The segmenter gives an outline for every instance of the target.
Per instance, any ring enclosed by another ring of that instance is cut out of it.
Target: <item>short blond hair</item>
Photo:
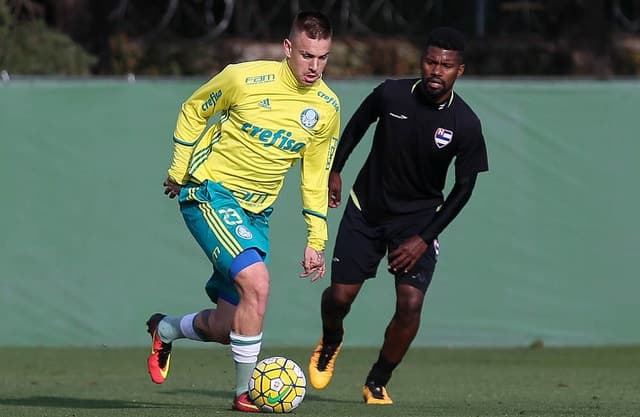
[[[305,33],[310,39],[328,39],[332,37],[332,27],[328,18],[323,14],[319,12],[309,11],[302,11],[297,14],[293,21],[289,35],[290,39],[299,33]]]

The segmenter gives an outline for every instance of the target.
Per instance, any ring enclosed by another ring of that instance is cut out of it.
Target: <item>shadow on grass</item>
[[[196,389],[191,390],[185,389],[177,389],[175,390],[171,390],[163,391],[163,394],[172,395],[192,395],[208,397],[227,398],[231,399],[233,392],[231,391],[210,390]],[[363,402],[358,396],[358,400],[345,400],[327,396],[312,394],[311,395],[308,390],[303,401],[308,402],[325,402],[351,404],[360,404]]]
[[[304,400],[305,402],[309,401],[314,402],[329,402],[333,404],[337,404],[341,403],[346,404],[362,404],[363,402],[361,398],[357,397],[358,399],[351,400],[339,399],[334,397],[311,394],[307,393]]]
[[[228,398],[231,402],[233,395],[233,391],[214,390],[198,389],[166,389],[161,391],[162,395],[181,396],[183,395],[200,396],[211,398],[214,397],[223,399]]]
[[[168,404],[144,402],[115,400],[60,397],[48,396],[32,396],[34,397],[16,398],[8,399],[0,398],[0,405],[10,406],[62,408],[81,409],[125,409],[148,408],[181,408],[185,409],[196,408],[206,408],[200,404],[192,406],[187,404]]]

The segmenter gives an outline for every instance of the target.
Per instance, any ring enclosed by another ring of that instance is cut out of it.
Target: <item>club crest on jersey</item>
[[[438,128],[435,132],[434,137],[435,143],[437,147],[441,149],[447,145],[452,141],[453,135],[453,131],[446,129],[442,128]]]
[[[235,229],[235,233],[240,237],[246,240],[250,240],[253,236],[251,232],[246,226],[242,225],[238,225]]]
[[[315,109],[311,108],[306,108],[301,112],[300,117],[300,121],[303,126],[308,129],[312,129],[317,123],[319,119],[319,113]]]

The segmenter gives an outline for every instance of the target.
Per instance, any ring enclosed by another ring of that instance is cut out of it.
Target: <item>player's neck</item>
[[[454,98],[454,94],[452,89],[438,96],[433,95],[426,91],[424,85],[420,85],[417,89],[420,96],[430,105],[439,110],[447,108],[452,104]]]

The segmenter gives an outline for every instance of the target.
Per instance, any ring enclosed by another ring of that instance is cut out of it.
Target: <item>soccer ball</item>
[[[287,413],[298,407],[301,403],[306,393],[306,378],[302,370],[298,364],[292,360],[284,357],[270,357],[259,362],[254,369],[249,384],[249,397],[254,404],[264,412],[283,413]]]

